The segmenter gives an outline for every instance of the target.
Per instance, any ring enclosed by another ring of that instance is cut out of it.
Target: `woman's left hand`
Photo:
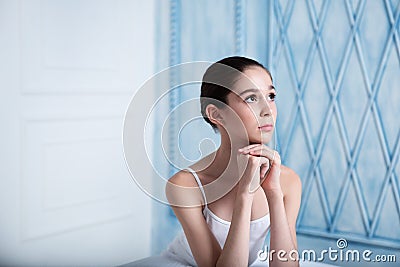
[[[260,176],[261,186],[264,190],[266,194],[271,192],[275,192],[282,193],[282,191],[280,183],[281,161],[279,153],[263,144],[253,144],[238,150],[242,153],[246,154],[268,158],[271,165],[265,164],[262,165],[260,171]],[[268,171],[269,167],[271,169]]]

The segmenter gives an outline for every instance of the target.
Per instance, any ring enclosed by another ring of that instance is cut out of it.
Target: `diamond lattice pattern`
[[[380,0],[355,0],[331,1],[313,0],[279,1],[273,1],[270,22],[273,26],[271,70],[275,77],[278,94],[278,125],[279,147],[284,163],[296,170],[303,182],[303,195],[298,221],[298,232],[335,237],[345,237],[350,240],[400,247],[399,151],[400,147],[400,33],[399,29],[400,1]]]

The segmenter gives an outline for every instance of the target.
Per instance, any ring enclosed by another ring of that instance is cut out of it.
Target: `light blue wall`
[[[236,54],[249,56],[261,62],[271,70],[277,90],[278,120],[277,124],[278,148],[285,164],[293,169],[300,175],[303,185],[302,203],[297,224],[300,247],[307,248],[311,246],[326,248],[339,238],[344,238],[355,247],[398,252],[400,248],[400,189],[399,182],[400,118],[400,36],[399,23],[400,1],[368,0],[352,1],[348,0],[318,1],[307,0],[285,1],[239,0],[207,1],[172,0],[168,2],[159,0],[157,53],[159,70],[168,66],[196,60],[215,61],[227,56]],[[154,203],[153,252],[160,252],[179,230],[179,224],[168,207],[159,203]],[[208,136],[218,144],[218,138],[204,122],[197,121],[195,126],[181,135],[179,141],[184,150],[179,151],[172,140],[168,148],[171,154],[182,153],[194,160],[200,156],[195,143]],[[169,95],[169,109],[185,100],[199,95],[199,87],[192,86],[190,90],[176,90]],[[177,171],[165,165],[161,167],[167,176]],[[156,153],[161,161],[163,156],[155,141]],[[177,136],[177,129],[170,128],[170,136]],[[176,82],[177,77],[171,77],[171,83]],[[179,117],[175,115],[174,120],[179,121]]]

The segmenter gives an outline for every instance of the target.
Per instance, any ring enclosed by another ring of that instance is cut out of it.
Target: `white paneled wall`
[[[124,113],[133,93],[154,73],[154,24],[155,10],[154,1],[92,0],[0,0],[0,190],[0,265],[51,266],[110,266],[125,263],[150,254],[151,199],[140,190],[129,175],[123,159],[122,142],[122,126]],[[151,171],[142,169],[143,176]],[[138,161],[138,166],[145,166]]]

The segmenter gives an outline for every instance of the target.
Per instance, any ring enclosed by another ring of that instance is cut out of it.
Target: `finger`
[[[277,179],[279,182],[279,178],[281,173],[280,167],[274,166],[272,166],[270,171],[268,173],[266,178],[268,179],[269,177],[274,180],[276,181]],[[275,177],[277,178],[272,178]]]
[[[260,184],[263,184],[264,182],[267,178],[269,172],[268,169],[265,173],[261,174],[260,175]]]
[[[272,163],[274,165],[279,165],[281,164],[281,160],[280,156],[278,152],[274,150],[274,153]]]
[[[279,153],[275,150],[264,145],[261,147],[259,147],[250,149],[249,154],[252,155],[258,155],[262,156],[267,157],[273,162],[279,164],[280,164],[281,161]]]
[[[268,148],[257,148],[259,149],[254,149],[248,152],[251,155],[256,155],[266,157],[272,161],[275,159],[276,155],[274,154],[278,153],[273,150]]]
[[[270,169],[270,165],[268,164],[263,164],[261,167],[260,172],[260,176],[262,180],[266,175],[269,169]]]
[[[276,163],[277,160],[274,161],[276,162],[272,162],[270,169],[268,173],[268,176],[270,176],[270,175],[279,177],[280,176],[281,168],[280,164]]]
[[[269,167],[269,159],[266,157],[254,155],[249,155],[255,157],[258,159],[258,163],[260,167],[260,168],[265,165],[268,165]]]
[[[253,148],[261,145],[263,144],[254,144],[247,146],[239,149],[239,150],[237,151],[247,153],[247,151],[248,151]]]
[[[258,150],[259,149],[263,149],[271,151],[272,151],[274,150],[266,145],[262,144],[260,144],[260,145],[252,147],[249,148],[248,151]]]

